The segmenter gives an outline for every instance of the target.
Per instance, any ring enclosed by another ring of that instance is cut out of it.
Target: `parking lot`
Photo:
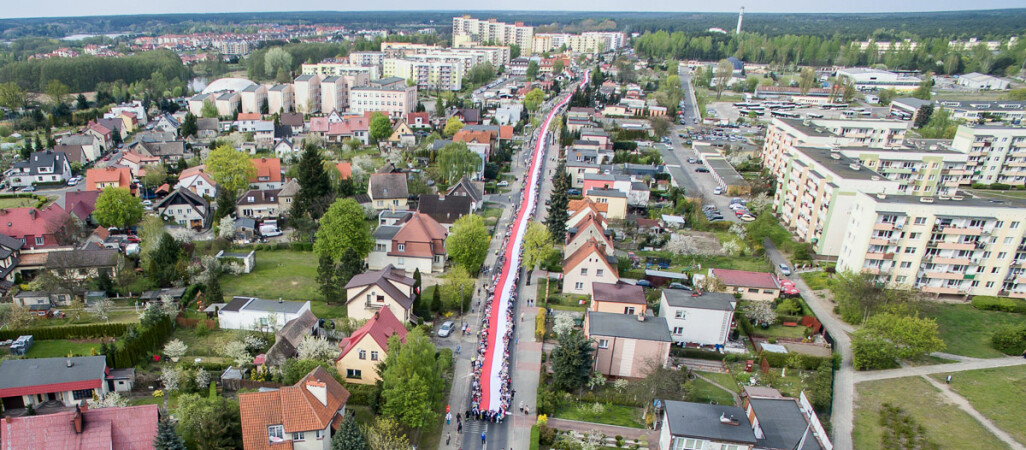
[[[890,108],[851,103],[845,108],[825,108],[818,106],[811,106],[799,105],[791,109],[783,110],[789,113],[793,113],[799,118],[843,119],[847,118],[864,119],[884,119],[889,118]],[[730,102],[719,102],[711,103],[706,107],[711,117],[726,118],[733,124],[744,114],[748,118],[747,113],[742,111],[755,110],[763,114],[756,118],[761,122],[769,122],[773,117],[770,108],[764,105],[782,103],[775,101],[754,100],[747,102],[742,102],[751,105],[760,105],[755,107],[741,108]],[[845,116],[846,112],[850,117]]]

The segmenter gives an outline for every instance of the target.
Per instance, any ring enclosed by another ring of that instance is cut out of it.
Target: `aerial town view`
[[[724,2],[524,1],[306,5],[257,0],[153,2],[48,0],[5,4],[0,11],[0,450],[835,450],[1026,449],[1026,5],[1013,0],[861,2],[730,0]]]

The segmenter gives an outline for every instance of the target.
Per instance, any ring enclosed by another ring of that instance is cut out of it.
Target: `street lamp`
[[[459,291],[460,295],[459,296],[460,308],[461,326],[461,330],[465,323],[464,320],[464,304],[463,295],[464,287],[462,283],[461,283],[459,287]]]

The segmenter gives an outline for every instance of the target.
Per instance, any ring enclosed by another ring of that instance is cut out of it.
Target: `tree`
[[[158,422],[157,433],[153,441],[154,450],[186,450],[187,448],[181,437],[177,434],[175,424],[171,422],[166,414],[162,414]]]
[[[481,216],[473,214],[467,214],[455,221],[445,242],[445,249],[450,259],[471,274],[475,274],[480,271],[488,252],[490,240],[490,236]]]
[[[336,275],[336,267],[331,257],[327,255],[319,255],[318,271],[316,280],[319,285],[319,289],[324,298],[327,303],[337,303],[345,297],[344,285],[338,285],[338,278]]]
[[[461,266],[455,266],[442,276],[446,283],[436,286],[436,291],[440,289],[444,291],[445,296],[449,301],[449,307],[453,310],[458,310],[461,308],[465,311],[472,296],[475,285],[475,279]]]
[[[126,228],[136,224],[141,220],[143,213],[143,206],[140,200],[131,194],[127,188],[106,187],[97,199],[93,217],[101,226],[106,227]]]
[[[292,208],[292,214],[301,216],[307,213],[315,220],[319,219],[330,205],[333,200],[331,180],[324,166],[324,162],[316,146],[311,143],[307,143],[297,166],[296,178],[300,188]]]
[[[453,136],[462,129],[465,125],[457,116],[453,116],[448,119],[446,124],[443,129],[443,134],[447,137]]]
[[[192,137],[196,136],[198,130],[197,121],[197,117],[189,111],[185,117],[181,125],[180,129],[180,133],[183,138]]]
[[[242,448],[242,436],[240,412],[238,402],[221,396],[206,397],[195,394],[185,394],[178,397],[176,415],[179,419],[178,426],[186,443],[192,448],[203,450],[224,450]]]
[[[363,272],[366,265],[363,259],[355,249],[350,247],[345,249],[335,270],[336,284],[344,289],[344,288],[354,276]]]
[[[170,358],[173,362],[177,362],[179,358],[185,355],[189,347],[179,339],[173,339],[163,346],[163,354]]]
[[[354,416],[350,416],[343,421],[336,433],[332,438],[331,450],[370,450],[370,448],[359,425]]]
[[[276,74],[281,70],[290,71],[292,68],[293,56],[287,51],[280,47],[275,47],[268,50],[264,57],[265,73],[269,75]]]
[[[256,176],[256,169],[249,157],[245,154],[236,150],[229,144],[223,144],[210,152],[205,162],[206,170],[218,185],[219,189],[224,189],[234,197],[249,187],[249,181]]]
[[[8,82],[0,84],[0,107],[8,108],[15,111],[24,107],[27,101],[27,93],[14,82]]]
[[[869,318],[861,328],[855,331],[852,338],[853,364],[855,368],[861,370],[894,367],[896,359],[909,359],[916,358],[945,349],[945,344],[940,338],[937,324],[934,319],[888,313],[880,313]]]
[[[89,408],[90,409],[98,409],[128,406],[128,400],[124,398],[117,392],[107,392],[106,394],[100,395],[94,394],[94,398],[86,400]]]
[[[156,248],[151,252],[147,270],[147,274],[152,281],[159,287],[166,287],[171,285],[175,281],[181,278],[181,271],[180,264],[184,257],[184,251],[180,243],[169,234],[165,232],[160,237]]]
[[[540,223],[532,221],[528,226],[524,236],[523,247],[523,266],[527,268],[527,284],[530,284],[531,276],[534,268],[546,260],[553,250],[553,241],[548,229]]]
[[[850,103],[854,101],[858,93],[855,84],[854,80],[846,76],[841,82],[842,93],[843,91],[842,98],[843,102]]]
[[[145,173],[141,180],[144,186],[148,188],[153,188],[158,187],[166,181],[168,175],[164,165],[155,164],[145,166]]]
[[[553,189],[547,217],[545,223],[547,226],[550,235],[554,240],[563,239],[566,233],[566,223],[569,219],[567,210],[569,201],[567,192],[570,188],[570,180],[565,171],[565,161],[561,159],[555,171],[555,177],[553,181]]]
[[[776,319],[776,313],[771,302],[757,301],[749,304],[745,309],[745,315],[747,319],[752,321],[761,326],[768,326],[773,324]]]
[[[593,353],[592,342],[579,331],[575,331],[558,336],[559,345],[551,353],[553,376],[552,388],[556,391],[572,391],[582,388],[590,377],[592,365],[592,357]]]
[[[219,114],[217,109],[213,101],[208,98],[203,101],[201,110],[201,114],[203,118],[217,118]]]
[[[51,79],[45,87],[44,92],[54,106],[63,104],[69,92],[68,86],[56,79]]]
[[[220,355],[232,362],[237,367],[245,367],[252,363],[252,358],[244,341],[232,340],[223,345],[219,350]]]
[[[799,88],[801,95],[805,95],[815,86],[816,82],[816,75],[814,69],[810,67],[806,67],[801,70],[799,84]]]
[[[844,321],[853,324],[861,323],[871,316],[879,312],[914,304],[917,299],[916,294],[910,289],[886,289],[877,283],[873,274],[849,272],[837,273],[835,280],[834,300],[837,304],[837,312]]]
[[[537,78],[539,71],[539,65],[535,60],[530,61],[526,70],[526,74],[527,80],[534,80]]]
[[[170,366],[164,366],[161,370],[160,379],[165,395],[170,396],[172,392],[180,390],[180,384],[182,377],[182,372],[180,367],[168,365]]]
[[[388,139],[393,132],[391,120],[385,115],[379,112],[372,114],[370,121],[369,132],[371,137],[375,142],[379,142]]]
[[[216,208],[214,212],[213,219],[215,222],[219,223],[226,217],[230,218],[236,211],[235,194],[225,189],[218,189],[216,195],[215,204],[216,202]]]
[[[375,420],[374,425],[364,428],[364,433],[371,449],[378,450],[406,450],[411,448],[408,438],[403,434],[397,421],[384,417],[380,417]]]
[[[34,318],[34,314],[30,312],[28,307],[12,303],[4,304],[0,302],[0,326],[7,325],[8,329],[23,329],[28,327]]]
[[[318,360],[309,360],[290,358],[283,363],[282,370],[282,383],[286,385],[293,385],[297,383],[312,371],[318,367],[322,368],[334,378],[341,381],[336,368],[333,362]]]
[[[734,67],[732,63],[726,59],[720,60],[715,69],[714,75],[716,83],[715,85],[716,99],[719,100],[722,92],[726,87],[729,81],[733,76]]]
[[[434,115],[439,118],[444,117],[445,113],[445,108],[441,96],[436,96],[436,99],[434,109]]]
[[[469,150],[465,142],[454,142],[446,145],[438,151],[436,158],[436,162],[443,179],[446,184],[454,183],[466,175],[475,173],[480,169],[481,163],[481,157],[473,151]]]
[[[527,110],[532,112],[537,111],[540,106],[544,100],[544,92],[539,88],[535,88],[525,94],[524,101],[524,105]]]
[[[441,293],[442,285],[436,285],[433,291],[431,300],[430,307],[431,312],[436,313],[440,312],[442,308]]]
[[[363,209],[354,199],[337,199],[322,217],[319,229],[317,230],[314,245],[314,252],[323,256],[328,256],[333,259],[341,259],[346,248],[352,248],[361,259],[365,258],[370,252],[374,244],[369,228],[365,222]]]
[[[934,83],[932,77],[928,74],[920,83],[916,90],[912,91],[912,97],[923,100],[930,100],[932,95],[931,91]]]
[[[893,89],[883,89],[878,92],[879,102],[877,103],[881,106],[885,106],[890,104],[897,95],[897,91]]]
[[[661,116],[657,116],[650,119],[650,123],[653,131],[656,137],[661,138],[668,136],[672,124],[668,118]]]
[[[299,359],[321,360],[326,361],[333,359],[339,354],[339,347],[329,342],[324,338],[311,335],[308,335],[303,337],[297,349]]]
[[[75,106],[77,110],[84,110],[89,108],[89,103],[83,93],[79,93],[76,99]]]
[[[230,241],[234,239],[236,230],[235,225],[235,220],[231,217],[226,215],[218,221],[218,237]]]
[[[435,360],[436,347],[420,328],[416,328],[407,335],[405,343],[393,334],[388,340],[388,353],[385,369],[381,375],[383,404],[381,408],[381,416],[394,420],[410,429],[422,429],[436,416],[433,406],[441,397],[444,392],[444,381]]]
[[[552,72],[553,74],[557,74],[562,73],[565,68],[565,64],[563,60],[562,59],[558,59],[556,60],[555,60],[552,66]]]
[[[917,109],[916,117],[914,123],[914,127],[918,129],[924,127],[929,121],[934,111],[934,108],[932,104],[924,104]]]

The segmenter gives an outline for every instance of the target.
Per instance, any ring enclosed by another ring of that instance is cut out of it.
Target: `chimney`
[[[32,219],[35,219],[37,215],[37,210],[35,209],[31,209],[30,208],[29,213]]]
[[[326,383],[311,379],[306,380],[306,388],[322,405],[327,406],[327,398]]]
[[[73,425],[76,434],[82,434],[84,427],[84,419],[80,407],[76,406],[75,413],[72,420]]]

